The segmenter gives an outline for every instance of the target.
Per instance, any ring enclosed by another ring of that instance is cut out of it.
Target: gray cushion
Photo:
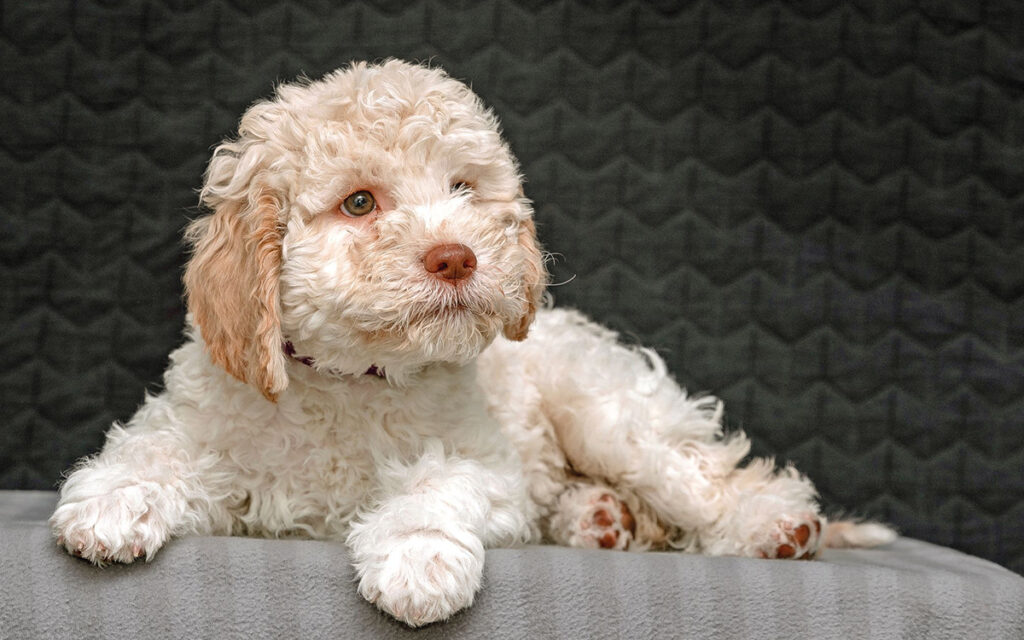
[[[806,562],[704,557],[681,554],[587,551],[547,546],[487,551],[484,586],[474,606],[449,620],[415,632],[417,637],[530,638],[706,637],[725,638],[1024,638],[1024,579],[990,562],[927,543],[905,538],[879,550],[829,550],[820,561]],[[150,564],[96,568],[57,549],[45,523],[56,499],[50,492],[0,492],[0,637],[7,638],[357,638],[393,638],[414,634],[358,597],[344,546],[326,542],[191,536],[171,541]]]

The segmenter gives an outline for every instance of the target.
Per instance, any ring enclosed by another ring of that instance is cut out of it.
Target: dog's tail
[[[875,522],[861,522],[853,520],[828,521],[825,533],[824,543],[827,548],[850,548],[873,547],[888,544],[894,541],[898,536],[895,530],[885,525]]]

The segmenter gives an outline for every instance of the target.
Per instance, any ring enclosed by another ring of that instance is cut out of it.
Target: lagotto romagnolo
[[[516,161],[500,135],[496,118],[467,86],[434,69],[392,60],[381,64],[354,64],[317,80],[286,84],[243,114],[237,137],[216,147],[200,197],[211,213],[192,222],[186,235],[193,251],[184,276],[189,311],[185,344],[171,354],[162,392],[147,399],[128,424],[112,426],[102,452],[79,463],[67,476],[50,525],[66,550],[98,564],[151,558],[170,537],[195,534],[313,537],[347,544],[363,596],[384,611],[413,626],[440,620],[471,604],[480,585],[486,548],[544,541],[573,546],[636,550],[656,549],[771,558],[812,558],[822,546],[873,545],[890,541],[895,533],[878,523],[825,522],[812,483],[794,469],[761,459],[740,466],[750,447],[744,434],[723,434],[720,402],[711,396],[691,397],[676,384],[655,352],[620,345],[616,335],[573,311],[544,308],[546,269]]]

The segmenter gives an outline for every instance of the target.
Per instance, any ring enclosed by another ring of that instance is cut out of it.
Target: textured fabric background
[[[66,465],[99,447],[109,422],[129,417],[147,389],[157,389],[168,351],[180,341],[181,228],[195,214],[196,192],[210,148],[233,129],[244,107],[300,73],[316,76],[351,60],[391,56],[430,61],[469,82],[498,113],[523,167],[546,247],[560,256],[553,268],[557,303],[579,307],[637,341],[657,347],[685,387],[725,398],[728,424],[753,434],[757,453],[793,460],[817,482],[828,505],[890,519],[907,534],[987,557],[1024,573],[1024,5],[1013,0],[805,2],[704,0],[676,3],[487,0],[479,3],[278,1],[4,1],[0,12],[0,488],[51,488]]]

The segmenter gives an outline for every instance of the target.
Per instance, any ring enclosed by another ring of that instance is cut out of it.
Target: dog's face
[[[515,160],[499,136],[495,119],[467,87],[438,71],[394,61],[377,66],[355,65],[316,82],[281,86],[273,100],[256,104],[242,118],[238,139],[218,146],[208,168],[203,200],[215,213],[192,224],[188,234],[195,251],[184,276],[190,311],[214,360],[273,399],[286,385],[284,344],[291,341],[296,352],[314,359],[317,367],[358,374],[375,365],[397,382],[429,362],[465,362],[479,353],[500,332],[512,339],[524,338],[546,281],[529,205],[524,198]]]

